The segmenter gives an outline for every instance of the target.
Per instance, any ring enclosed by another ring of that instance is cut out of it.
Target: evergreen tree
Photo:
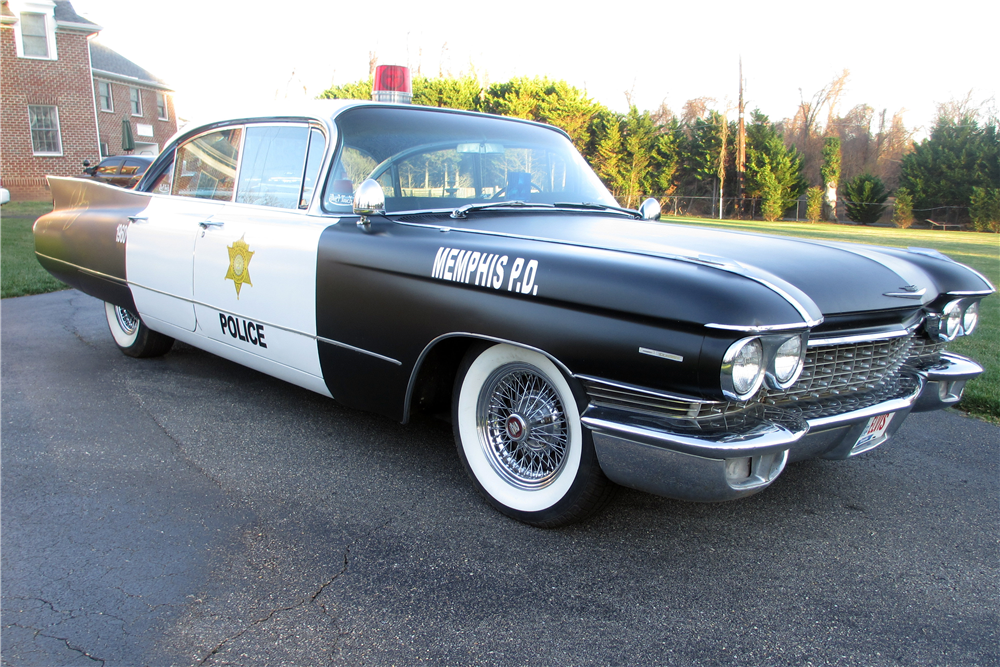
[[[929,138],[914,146],[914,150],[903,158],[900,183],[912,193],[914,209],[922,219],[930,216],[934,207],[969,207],[975,188],[1000,188],[1000,124],[995,117],[981,127],[974,113],[955,118],[941,113]]]
[[[847,199],[845,206],[847,216],[850,220],[863,224],[873,224],[877,222],[884,211],[888,193],[882,181],[876,176],[867,173],[858,176],[847,183],[844,188]]]

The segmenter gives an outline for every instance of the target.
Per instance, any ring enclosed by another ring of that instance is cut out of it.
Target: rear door
[[[157,183],[146,211],[131,218],[127,233],[126,257],[127,275],[139,314],[155,330],[171,333],[169,326],[193,333],[197,327],[194,300],[194,256],[196,239],[212,225],[215,218],[232,198],[235,188],[239,149],[243,130],[241,126],[216,130],[195,137],[178,147],[170,179]]]

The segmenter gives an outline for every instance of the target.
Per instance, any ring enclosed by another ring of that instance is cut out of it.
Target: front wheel
[[[484,349],[475,347],[466,357],[458,374],[453,402],[453,422],[459,455],[467,472],[482,495],[501,512],[526,523],[541,527],[556,527],[585,519],[606,503],[614,487],[601,471],[590,434],[581,424],[579,410],[567,380],[555,365],[542,354],[507,344],[498,344]]]
[[[136,314],[127,309],[105,302],[106,316],[109,328],[116,344],[122,352],[128,356],[142,358],[161,356],[167,353],[174,343],[174,339],[149,329]]]

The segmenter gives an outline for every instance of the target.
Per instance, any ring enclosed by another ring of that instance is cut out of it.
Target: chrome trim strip
[[[318,341],[367,355],[393,364],[399,366],[403,365],[400,361],[390,357],[366,350],[344,343],[318,336],[313,336],[314,339]]]
[[[710,323],[703,325],[707,328],[730,331],[750,333],[764,333],[776,331],[798,330],[816,327],[824,321],[821,317],[819,320],[808,320],[802,323],[795,323],[775,325],[727,325],[715,323]]]
[[[207,308],[236,317],[246,318],[244,315],[231,311],[191,298],[182,297],[138,283],[125,280],[65,261],[47,256],[36,251],[37,255],[76,269],[87,274],[106,279],[128,287],[137,287],[158,294]],[[266,326],[309,338],[318,342],[326,343],[373,357],[401,367],[402,362],[393,358],[337,341],[271,322],[255,319],[254,321]]]
[[[987,296],[992,294],[996,291],[995,289],[988,291],[950,291],[945,294],[948,296],[956,296],[960,297],[975,296]]]
[[[639,347],[637,351],[641,354],[676,362],[683,362],[684,360],[683,356],[667,352],[652,349],[643,347]]]
[[[904,329],[896,330],[878,333],[858,334],[833,338],[810,338],[806,347],[818,347],[857,343],[862,343],[880,340],[886,340],[908,336],[912,333],[912,330]]]
[[[43,257],[47,259],[75,269],[86,274],[104,279],[126,286],[129,284],[127,280],[72,263],[67,261],[49,256],[39,252],[36,249],[35,254],[39,257]]]
[[[927,288],[923,288],[918,291],[910,292],[889,292],[883,293],[883,296],[916,300],[921,300],[927,291]]]
[[[490,230],[448,227],[441,225],[432,225],[401,221],[388,218],[395,224],[430,229],[435,228],[443,232],[457,232],[556,244],[575,247],[604,250],[685,262],[708,267],[738,275],[766,287],[781,297],[798,312],[804,321],[798,325],[775,325],[785,328],[793,326],[810,328],[822,323],[823,319],[813,320],[805,306],[781,288],[767,280],[748,272],[745,266],[735,262],[722,264],[717,260],[724,259],[704,256],[690,256],[667,253],[650,252],[637,249],[626,249],[593,245],[556,239],[514,234]],[[421,211],[417,213],[436,213],[439,211]],[[393,212],[390,215],[405,215],[405,213]],[[564,209],[573,212],[579,212],[579,209]],[[565,210],[545,208],[541,210]],[[446,209],[439,213],[449,213]]]
[[[728,402],[722,401],[709,400],[676,394],[611,380],[585,375],[575,375],[574,377],[582,382],[586,382],[598,385],[603,385],[617,389],[633,392],[684,403],[696,403],[706,405],[723,405]]]

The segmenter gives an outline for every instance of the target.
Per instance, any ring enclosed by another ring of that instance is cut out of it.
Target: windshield
[[[470,204],[518,201],[528,203],[594,203],[616,206],[615,200],[564,135],[547,128],[495,117],[460,114],[417,108],[362,108],[348,110],[336,119],[341,141],[339,154],[328,176],[323,201],[325,211],[343,213],[352,211],[353,193],[366,178],[375,179],[382,187],[388,212],[408,212],[435,209],[452,209]]]

